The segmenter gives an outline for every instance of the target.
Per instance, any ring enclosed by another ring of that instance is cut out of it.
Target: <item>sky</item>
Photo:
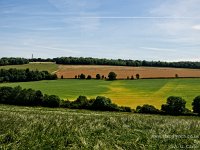
[[[21,57],[30,58],[32,54],[37,58],[52,58],[64,56],[105,58],[120,59],[175,61],[200,61],[200,8],[200,0],[0,0],[0,57]]]

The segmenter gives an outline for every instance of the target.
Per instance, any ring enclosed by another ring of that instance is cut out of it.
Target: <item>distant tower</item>
[[[32,60],[33,58],[33,53],[32,55]]]

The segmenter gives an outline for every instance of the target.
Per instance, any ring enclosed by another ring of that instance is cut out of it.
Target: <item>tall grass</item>
[[[54,109],[46,108],[21,107],[13,106],[0,105],[0,149],[43,149],[97,149],[95,150],[104,149],[128,149],[132,150],[147,149],[178,149],[191,147],[191,149],[200,149],[200,144],[199,132],[200,130],[200,119],[197,117],[177,117],[153,115],[143,115],[127,113],[98,112],[79,110]]]

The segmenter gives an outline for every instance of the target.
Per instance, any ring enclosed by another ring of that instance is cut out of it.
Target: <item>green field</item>
[[[105,80],[83,80],[69,79],[46,81],[31,82],[13,83],[1,83],[0,86],[11,86],[13,87],[19,85],[25,88],[31,88],[39,90],[47,94],[52,94],[60,96],[63,99],[75,100],[79,95],[84,95],[90,98],[93,98],[100,95],[105,96],[111,98],[113,102],[120,105],[129,106],[135,109],[137,105],[150,104],[160,108],[160,106],[166,102],[167,97],[172,96],[180,96],[184,98],[187,102],[187,106],[190,110],[192,101],[196,96],[200,95],[200,78],[188,78],[186,79],[152,79],[130,80],[104,81]]]
[[[0,149],[16,149],[25,150],[29,149],[33,150],[44,149],[51,149],[60,150],[69,149],[76,150],[81,149],[102,150],[106,149],[113,150],[119,149],[120,150],[144,150],[185,149],[200,149],[200,139],[199,135],[200,129],[200,122],[199,117],[177,117],[153,115],[142,115],[130,113],[99,112],[97,112],[78,110],[59,109],[41,108],[23,107],[0,105]]]
[[[58,70],[58,65],[54,63],[44,63],[40,62],[42,63],[32,63],[21,65],[12,65],[4,66],[0,66],[0,69],[8,69],[12,68],[21,69],[25,69],[29,68],[31,70],[35,70],[44,71],[44,70],[49,72],[51,73],[57,70]]]

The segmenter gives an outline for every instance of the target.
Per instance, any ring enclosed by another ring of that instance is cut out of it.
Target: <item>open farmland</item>
[[[115,81],[95,80],[89,80],[69,79],[46,81],[29,82],[5,83],[1,83],[0,86],[11,86],[13,87],[19,85],[25,88],[31,88],[40,90],[47,94],[54,94],[64,99],[75,100],[79,95],[83,95],[88,97],[93,98],[97,96],[105,96],[111,98],[113,102],[120,105],[129,106],[133,108],[137,107],[138,105],[149,104],[156,106],[158,108],[166,102],[167,97],[172,96],[180,96],[184,98],[187,102],[187,107],[191,109],[191,104],[194,97],[200,95],[200,78],[187,78],[185,79],[152,79],[130,80],[119,80]]]
[[[195,69],[175,68],[169,68],[149,67],[137,67],[117,66],[113,66],[93,65],[60,65],[50,62],[49,63],[45,62],[36,62],[22,65],[16,65],[0,66],[0,69],[10,69],[8,68],[24,69],[28,68],[31,70],[37,70],[41,71],[45,70],[50,72],[51,73],[56,73],[60,79],[63,74],[64,78],[74,78],[76,74],[77,75],[81,74],[82,73],[86,75],[90,75],[94,78],[95,78],[97,73],[98,73],[105,76],[106,78],[109,73],[109,72],[113,71],[118,74],[117,75],[117,79],[126,79],[128,75],[131,79],[132,74],[135,77],[136,74],[139,74],[141,78],[171,78],[175,77],[176,73],[179,77],[200,77],[200,69]]]
[[[34,62],[32,63],[20,65],[14,65],[0,66],[0,69],[8,69],[12,68],[21,69],[25,69],[30,68],[28,69],[33,70],[44,71],[44,70],[49,72],[52,73],[56,71],[57,69],[58,71],[58,65],[54,63],[50,62],[46,63],[48,62]]]
[[[176,74],[180,77],[200,77],[200,69],[195,69],[169,68],[149,67],[137,67],[117,66],[108,66],[90,65],[59,65],[59,69],[57,72],[58,77],[64,76],[64,78],[74,78],[76,74],[77,75],[78,75],[82,73],[86,75],[90,75],[94,78],[95,78],[97,73],[98,73],[105,76],[105,77],[110,73],[108,72],[114,71],[117,75],[117,77],[118,79],[123,78],[121,79],[127,78],[127,76],[131,77],[133,74],[134,78],[136,74],[139,74],[141,78],[166,78],[175,77],[175,73]]]
[[[190,146],[190,149],[200,149],[199,140],[200,122],[199,117],[177,117],[153,115],[143,115],[128,113],[100,112],[87,111],[79,110],[57,109],[43,108],[21,107],[0,105],[0,149],[18,149],[22,150],[31,149],[92,149],[96,150],[103,149],[115,150],[118,149],[138,150],[149,149],[186,149],[186,146]],[[185,138],[176,138],[180,136]]]

